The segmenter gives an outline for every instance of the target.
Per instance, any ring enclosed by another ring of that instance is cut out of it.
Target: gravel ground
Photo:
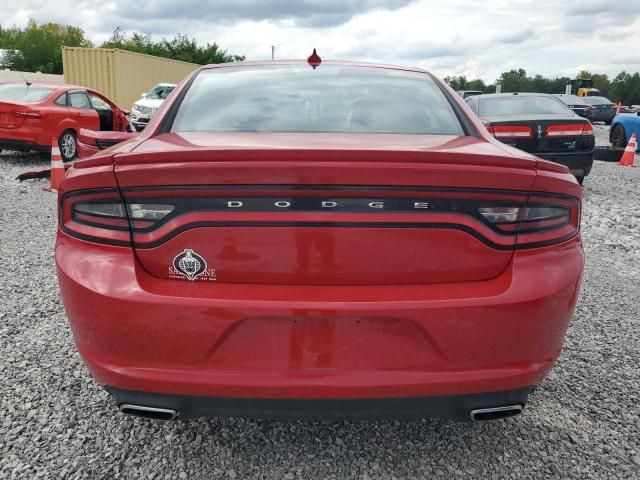
[[[0,283],[3,300],[0,312],[0,479],[215,479],[287,479],[518,478],[585,479],[640,478],[640,338],[638,334],[640,286],[640,170],[597,162],[585,185],[583,233],[588,260],[581,297],[559,363],[531,399],[524,415],[498,422],[467,424],[436,420],[325,423],[211,419],[156,423],[119,415],[106,393],[92,380],[74,348],[57,288],[52,255],[55,227],[55,195],[41,191],[45,181],[16,182],[12,179],[21,171],[48,163],[46,159],[26,155],[15,157],[5,154],[0,157],[0,241],[4,271]],[[599,142],[606,142],[606,128],[597,127]]]

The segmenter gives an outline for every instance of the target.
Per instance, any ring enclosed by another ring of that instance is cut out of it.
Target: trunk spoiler
[[[83,159],[88,157],[97,152],[135,137],[137,133],[126,132],[104,131],[94,131],[85,129],[81,129],[78,135],[78,158]],[[51,172],[49,167],[43,169],[25,172],[17,176],[16,180],[20,181],[45,178],[50,178]],[[74,162],[69,162],[65,164],[65,170],[70,168]]]
[[[138,135],[137,133],[129,132],[103,131],[96,131],[85,129],[80,129],[78,136],[78,142],[80,147],[84,146],[91,147],[90,150],[102,150],[130,139]],[[86,155],[83,148],[78,148],[79,158],[85,158],[91,155]]]

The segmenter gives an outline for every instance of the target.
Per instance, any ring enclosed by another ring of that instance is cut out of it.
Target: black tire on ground
[[[594,151],[594,160],[612,162],[619,162],[622,155],[624,151],[624,148],[600,147],[596,147]]]
[[[625,148],[627,144],[627,138],[625,129],[623,125],[619,124],[612,128],[610,135],[610,139],[612,147],[617,148]]]
[[[65,130],[60,136],[58,140],[58,144],[60,151],[61,157],[64,162],[68,162],[72,161],[76,158],[77,154],[77,141],[75,132],[72,130]]]

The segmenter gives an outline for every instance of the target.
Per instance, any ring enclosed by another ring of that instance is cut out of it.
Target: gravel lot
[[[238,419],[203,419],[160,424],[119,415],[107,394],[92,380],[75,350],[57,289],[52,255],[56,223],[55,194],[43,192],[44,179],[17,184],[13,177],[32,167],[46,166],[48,160],[33,155],[11,156],[6,151],[0,158],[0,240],[4,272],[0,279],[3,298],[0,314],[0,479],[68,478],[73,479],[242,479],[443,478],[522,479],[526,478],[581,479],[640,478],[640,337],[638,333],[640,284],[640,170],[597,162],[585,185],[583,232],[588,261],[580,300],[559,363],[531,400],[523,416],[498,422],[465,424],[443,421],[389,421],[349,423],[259,421]],[[599,141],[606,142],[606,127],[597,127]]]

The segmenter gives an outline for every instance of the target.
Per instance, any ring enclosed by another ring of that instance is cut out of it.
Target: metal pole
[[[272,60],[276,59],[275,58],[275,46],[273,45],[271,46],[271,50]]]

